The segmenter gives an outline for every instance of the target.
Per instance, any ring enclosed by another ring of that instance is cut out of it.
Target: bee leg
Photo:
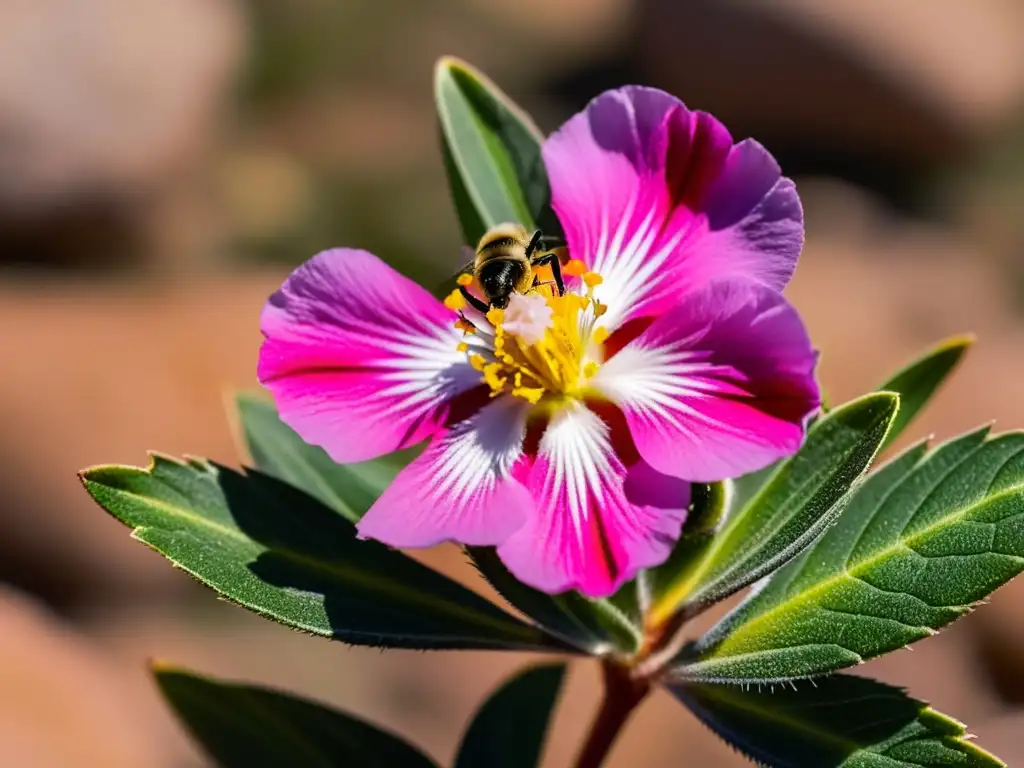
[[[459,290],[462,295],[470,305],[480,312],[486,315],[489,310],[489,306],[484,302],[469,292],[466,287],[460,285]]]
[[[543,239],[542,231],[538,229],[534,232],[528,245],[527,245],[525,253],[528,258],[532,256],[538,249]]]
[[[533,266],[550,266],[555,283],[557,287],[559,296],[564,295],[565,291],[560,262],[556,254],[548,252],[544,254],[533,261]]]

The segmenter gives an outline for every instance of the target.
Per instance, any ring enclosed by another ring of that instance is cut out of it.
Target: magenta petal
[[[630,504],[668,510],[688,510],[692,488],[689,482],[670,475],[663,474],[641,459],[627,468],[623,488],[625,497]],[[685,517],[679,522],[685,522]]]
[[[663,563],[679,536],[689,499],[688,486],[652,471],[641,470],[632,489],[623,488],[628,473],[612,450],[606,425],[591,411],[576,402],[556,413],[540,441],[539,455],[523,479],[535,502],[525,522],[498,550],[500,557],[519,580],[545,592],[554,593],[575,589],[591,597],[609,596],[641,569]]]
[[[686,295],[675,308],[654,322],[643,334],[620,351],[603,366],[593,381],[595,387],[621,407],[640,455],[658,471],[696,482],[709,482],[740,476],[797,451],[803,439],[805,420],[820,406],[820,393],[814,378],[816,356],[798,314],[781,295],[761,285],[749,282],[721,281]]]
[[[512,398],[500,398],[433,440],[424,453],[401,472],[357,525],[360,537],[375,539],[394,547],[427,547],[448,540],[470,545],[496,545],[504,541],[523,524],[526,511],[532,504],[528,491],[510,475],[521,455],[528,408],[526,401]]]
[[[320,253],[294,271],[266,304],[260,321],[265,340],[260,350],[258,377],[275,397],[281,418],[307,442],[323,447],[336,462],[358,462],[421,442],[436,431],[447,415],[448,400],[478,383],[480,378],[457,349],[462,334],[453,327],[455,315],[419,286],[364,250],[336,249]]]
[[[761,145],[749,140],[736,144],[724,126],[708,113],[690,111],[676,98],[658,90],[632,86],[601,94],[546,141],[543,152],[552,190],[552,202],[565,231],[571,254],[604,276],[596,296],[610,306],[607,323],[611,329],[631,318],[656,315],[670,307],[681,291],[727,276],[744,277],[781,290],[792,275],[803,241],[803,214],[793,182],[781,176],[777,163]]]

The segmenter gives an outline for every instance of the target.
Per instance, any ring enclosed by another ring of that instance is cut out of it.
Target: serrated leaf
[[[831,411],[813,425],[801,450],[783,464],[762,489],[745,507],[730,515],[699,563],[682,573],[682,578],[668,586],[652,610],[652,624],[660,624],[685,605],[709,604],[725,597],[761,578],[799,553],[835,520],[842,508],[845,493],[867,468],[879,449],[898,407],[898,397],[891,393],[874,393],[857,399]]]
[[[551,595],[534,589],[517,580],[508,570],[491,547],[470,547],[466,550],[482,576],[514,607],[529,617],[549,633],[558,637],[570,645],[591,655],[599,655],[612,650],[629,653],[637,649],[642,639],[640,628],[635,626],[613,605],[606,600],[589,600],[574,592]]]
[[[446,56],[438,62],[435,71],[435,98],[441,130],[446,169],[466,243],[474,246],[488,228],[506,222],[517,222],[528,228],[543,224],[548,234],[557,234],[556,223],[549,210],[550,191],[541,152],[543,136],[527,115],[485,76],[466,63]]]
[[[929,401],[943,382],[955,368],[968,348],[974,341],[974,336],[956,336],[944,340],[902,369],[877,389],[900,393],[900,409],[887,438],[886,446],[895,441]]]
[[[974,340],[974,336],[962,335],[946,339],[907,365],[879,387],[875,387],[876,391],[894,392],[900,396],[900,408],[883,445],[882,451],[901,435],[930,400],[947,377],[956,367]],[[769,467],[733,480],[731,508],[736,509],[743,505],[757,493],[782,462],[777,462]],[[824,405],[825,396],[822,392],[823,412],[828,410]]]
[[[924,443],[914,446],[869,476],[851,495],[837,523],[812,547],[777,572],[765,585],[713,628],[694,648],[699,657],[679,672],[687,678],[730,682],[798,678],[826,673],[886,653],[933,634],[1024,569],[1024,433],[1010,433],[987,439],[987,428],[965,434],[929,452]]]
[[[307,444],[289,427],[282,422],[272,401],[267,397],[254,393],[237,393],[234,402],[246,448],[256,466],[263,472],[284,481],[313,496],[351,521],[357,522],[412,457],[413,453],[406,451],[355,464],[341,465],[334,462],[323,449]]]
[[[282,482],[254,470],[243,474],[196,458],[184,463],[156,454],[149,469],[121,466],[96,467],[82,472],[83,484],[95,500],[115,517],[134,529],[133,535],[224,596],[256,612],[290,626],[354,644],[414,648],[476,648],[544,650],[563,647],[561,643],[513,617],[466,588],[398,552],[371,541],[357,540],[353,525],[315,499]]]
[[[538,764],[553,709],[560,691],[565,671],[565,664],[553,664],[532,667],[518,674],[503,685],[486,701],[474,717],[462,740],[454,768],[535,768]]]
[[[375,768],[382,766],[401,768],[433,768],[437,765],[422,752],[399,737],[360,719],[312,701],[260,686],[219,681],[180,669],[158,664],[153,671],[161,692],[185,726],[222,768],[252,768],[256,766],[280,766],[299,765],[311,768]]]
[[[758,764],[778,768],[900,768],[923,767],[1006,768],[999,759],[968,742],[964,725],[907,696],[902,690],[869,679],[847,675],[834,675],[797,687],[756,688],[713,685],[671,686],[671,692],[723,739]]]

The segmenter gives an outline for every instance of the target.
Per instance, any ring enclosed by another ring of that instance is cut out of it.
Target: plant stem
[[[604,681],[604,693],[601,706],[593,723],[575,764],[575,768],[598,768],[602,765],[621,730],[636,707],[650,691],[650,684],[647,680],[634,678],[629,669],[610,661],[604,661],[602,665]]]
[[[709,604],[698,603],[684,608],[662,625],[652,630],[648,629],[644,635],[654,638],[646,654],[642,654],[634,671],[634,676],[647,679],[651,679],[660,674],[663,670],[682,649],[686,643],[686,636],[682,631],[684,625],[694,617],[705,611]]]

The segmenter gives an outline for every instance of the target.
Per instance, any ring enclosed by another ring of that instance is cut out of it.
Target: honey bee
[[[544,236],[540,230],[530,233],[519,224],[507,223],[490,228],[483,236],[477,247],[474,259],[458,274],[471,274],[479,284],[487,302],[470,293],[465,286],[460,284],[459,289],[468,303],[479,311],[485,313],[491,308],[505,309],[513,292],[524,294],[541,283],[535,272],[536,267],[549,266],[559,295],[564,295],[564,284],[561,272],[560,252],[564,251],[565,241]]]

